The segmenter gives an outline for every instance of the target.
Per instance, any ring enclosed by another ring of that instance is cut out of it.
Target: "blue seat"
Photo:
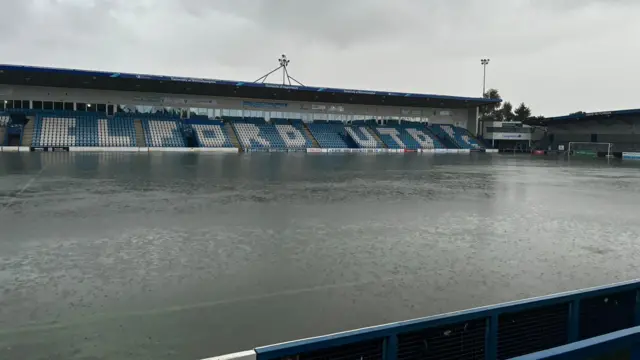
[[[154,117],[155,118],[141,120],[148,147],[186,147],[186,142],[180,128],[178,119],[165,119]]]
[[[372,126],[372,127],[380,137],[387,147],[393,149],[406,149],[410,150],[425,149],[436,149],[444,147],[440,141],[428,130],[426,126],[418,123],[414,124],[400,124],[376,126]]]
[[[197,141],[200,147],[212,147],[216,148],[225,147],[234,147],[223,126],[222,121],[208,122],[206,123],[191,124],[191,126]]]
[[[312,143],[311,139],[306,136],[302,127],[292,125],[283,119],[274,121],[275,123],[268,124],[261,118],[245,118],[241,119],[233,119],[231,123],[237,135],[241,146],[246,149],[299,149],[311,147]]]
[[[311,133],[315,138],[321,148],[349,148],[348,144],[344,140],[346,136],[346,131],[342,123],[328,123],[323,121],[308,124],[308,127]]]
[[[432,124],[431,128],[438,136],[445,137],[461,148],[466,149],[484,149],[484,148],[477,139],[476,139],[465,129],[451,125],[443,124]]]

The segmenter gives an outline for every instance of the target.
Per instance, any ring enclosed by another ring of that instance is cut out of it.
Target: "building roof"
[[[604,111],[598,112],[594,112],[590,113],[580,112],[562,116],[548,117],[543,120],[543,123],[560,122],[589,121],[587,120],[611,120],[616,119],[621,117],[634,116],[640,116],[640,109],[627,109],[625,110]]]
[[[112,72],[0,64],[0,84],[80,88],[106,90],[131,91],[198,95],[205,96],[234,97],[296,101],[415,107],[452,108],[467,108],[500,102],[492,99],[425,94],[404,93],[381,91],[344,89],[323,87],[296,86],[211,79]]]

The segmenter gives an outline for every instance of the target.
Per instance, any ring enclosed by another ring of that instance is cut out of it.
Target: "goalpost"
[[[568,156],[586,156],[597,157],[601,154],[608,158],[613,157],[612,150],[612,143],[598,142],[569,142],[567,152]]]

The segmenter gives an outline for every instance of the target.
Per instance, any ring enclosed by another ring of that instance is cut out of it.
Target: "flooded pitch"
[[[640,229],[640,167],[607,160],[567,161],[504,155],[373,155],[247,154],[243,155],[0,153],[0,359],[197,359],[271,343],[639,277]]]

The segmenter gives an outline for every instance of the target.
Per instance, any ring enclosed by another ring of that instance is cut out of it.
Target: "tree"
[[[528,118],[525,121],[526,124],[534,126],[545,126],[545,124],[546,118],[543,116],[532,116]]]
[[[531,117],[531,110],[523,103],[521,103],[515,110],[514,120],[517,121],[523,122],[529,118]]]
[[[494,104],[489,104],[482,106],[481,111],[482,115],[489,115],[493,113],[500,107],[500,103],[492,103]],[[502,99],[500,95],[498,90],[493,88],[489,88],[485,93],[483,97],[487,99],[501,100]]]
[[[513,121],[515,117],[515,116],[513,112],[513,107],[511,103],[507,101],[503,103],[502,108],[498,110],[502,113],[502,117],[503,121],[508,121],[506,122]]]

